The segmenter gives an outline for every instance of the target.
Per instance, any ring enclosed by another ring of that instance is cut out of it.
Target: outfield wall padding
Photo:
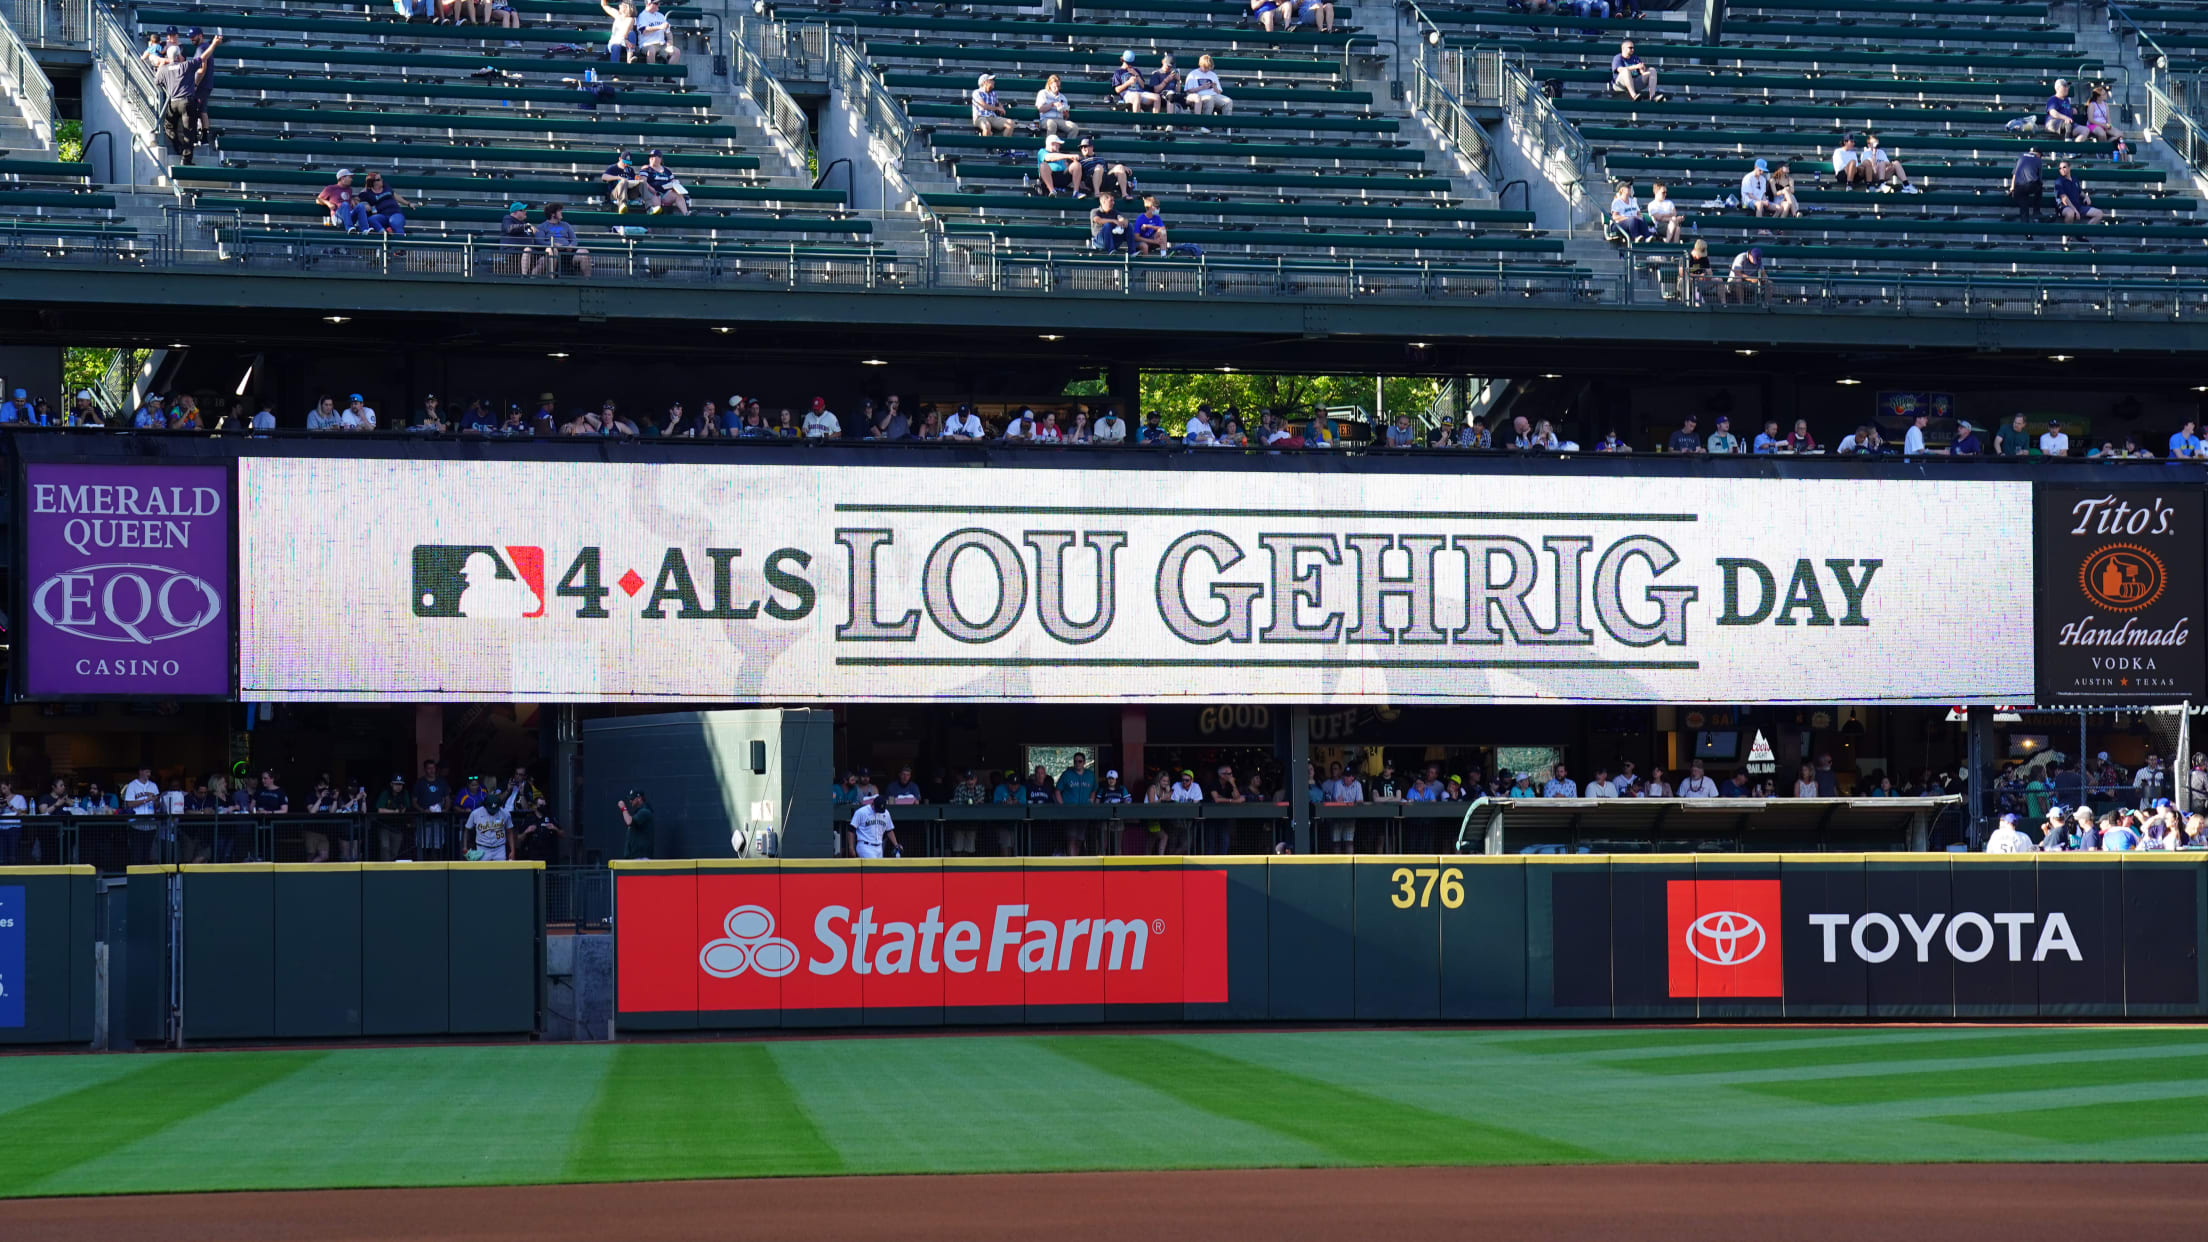
[[[1424,856],[615,863],[616,1017],[623,1031],[881,1026],[1252,1021],[1920,1019],[2186,1017],[2208,1014],[2208,856],[1758,855],[1508,858]]]
[[[197,1041],[532,1033],[538,1026],[543,974],[542,869],[538,863],[216,864],[132,870],[131,1027],[136,1039],[157,1041],[165,962],[175,968],[181,1039]],[[172,899],[180,912],[173,947],[162,932],[161,914]]]
[[[92,1038],[95,988],[94,869],[89,866],[52,866],[44,867],[0,867],[0,1045],[88,1043]]]

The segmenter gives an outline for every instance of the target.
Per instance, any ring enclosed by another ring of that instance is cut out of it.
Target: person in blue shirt
[[[1967,420],[1958,420],[1957,433],[1948,450],[1949,454],[1955,456],[1974,456],[1984,452],[1984,444],[1975,427]]]
[[[2076,129],[2074,103],[2069,97],[2068,81],[2059,79],[2054,82],[2054,94],[2048,99],[2044,124],[2049,133],[2063,137],[2070,137]]]
[[[1149,81],[1136,66],[1135,53],[1129,49],[1123,53],[1118,66],[1112,74],[1110,90],[1114,103],[1127,107],[1132,111],[1163,111],[1163,100],[1149,88]]]
[[[2140,849],[2139,835],[2125,818],[2119,817],[2111,820],[2101,836],[2101,847],[2104,851],[2123,852]]]
[[[544,276],[554,277],[558,276],[562,254],[572,256],[582,277],[587,278],[591,276],[591,262],[588,250],[578,245],[574,228],[564,220],[564,203],[548,203],[544,209],[545,221],[536,230],[537,238],[544,243],[541,258]]]
[[[1640,100],[1644,95],[1657,99],[1657,74],[1638,57],[1633,40],[1625,40],[1612,60],[1613,86],[1633,100]]]
[[[625,214],[632,202],[642,200],[646,190],[646,183],[636,168],[633,156],[624,150],[601,174],[607,200],[615,204],[617,214]]]
[[[2106,219],[2106,213],[2091,204],[2090,196],[2074,175],[2071,163],[2065,160],[2057,164],[2058,175],[2054,185],[2054,201],[2060,218],[2067,223],[2103,223]]]
[[[650,215],[670,208],[682,215],[691,214],[688,190],[677,180],[673,171],[665,165],[663,151],[655,149],[648,153],[646,165],[638,172],[646,185],[646,198],[650,205]]]
[[[2201,441],[2197,434],[2197,424],[2195,420],[2187,419],[2179,430],[2168,439],[2168,454],[2173,459],[2191,459],[2201,456]]]
[[[1175,67],[1170,53],[1161,53],[1158,70],[1147,76],[1148,91],[1159,101],[1155,110],[1161,112],[1176,112],[1180,110],[1177,102],[1184,92],[1182,77]]]
[[[1077,157],[1063,150],[1063,140],[1055,133],[1046,138],[1046,146],[1037,154],[1037,180],[1045,196],[1057,195],[1063,181],[1064,188],[1071,194],[1078,195],[1081,187],[1081,179]]]
[[[1145,195],[1142,200],[1143,208],[1133,222],[1132,240],[1138,256],[1165,253],[1169,247],[1167,231],[1163,223],[1158,200],[1155,195]]]
[[[29,399],[25,389],[17,388],[13,391],[11,400],[0,402],[0,424],[44,425],[44,420],[39,417],[36,407]]]
[[[1157,411],[1153,410],[1146,415],[1144,424],[1137,433],[1137,443],[1143,445],[1164,445],[1172,443],[1172,436],[1162,427],[1161,416]]]
[[[1755,436],[1752,446],[1752,453],[1758,455],[1775,454],[1786,444],[1785,439],[1777,434],[1779,426],[1778,420],[1767,420],[1762,431]]]

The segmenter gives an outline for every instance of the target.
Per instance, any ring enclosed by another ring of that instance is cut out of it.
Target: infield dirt
[[[1132,1239],[1384,1239],[1388,1242],[1641,1239],[1687,1242],[1732,1238],[1806,1242],[2124,1240],[2199,1239],[2208,1216],[2208,1169],[2198,1165],[1686,1165],[1433,1169],[1428,1168],[810,1178],[485,1188],[115,1196],[0,1202],[0,1235],[19,1242],[158,1237],[168,1242],[348,1242],[412,1238],[445,1242],[540,1242],[548,1238],[618,1239],[625,1242],[744,1238],[820,1242],[1034,1242],[1128,1242]]]

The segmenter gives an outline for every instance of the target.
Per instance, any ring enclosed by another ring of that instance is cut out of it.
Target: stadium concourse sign
[[[2018,702],[2034,698],[2031,577],[1991,573],[1970,588],[1971,643],[1958,645],[1953,532],[1969,529],[1983,546],[2029,546],[2030,484],[1985,480],[1395,474],[1264,470],[610,463],[241,458],[241,695],[252,700],[1168,701],[1344,704],[1488,702]],[[299,539],[333,511],[346,514],[346,538]]]
[[[616,1011],[623,1030],[1099,1021],[1261,1021],[2115,1016],[2177,1017],[2207,1014],[2202,947],[2208,947],[2208,856],[1941,856],[1810,854],[1646,857],[1283,857],[615,863]]]
[[[21,610],[26,629],[22,690],[27,697],[129,696],[134,697],[228,696],[232,690],[229,609],[231,546],[230,470],[224,466],[81,465],[26,463],[20,504],[24,551]]]
[[[2034,509],[2039,706],[2052,707],[2100,702],[2147,703],[2199,699],[2208,683],[2208,652],[2203,648],[2204,576],[2204,499],[2199,488],[2139,489],[2042,486],[2036,490]]]

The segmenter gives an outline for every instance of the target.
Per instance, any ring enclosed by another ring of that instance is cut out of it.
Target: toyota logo
[[[1701,915],[1688,926],[1685,935],[1685,944],[1691,954],[1702,962],[1720,966],[1733,966],[1743,964],[1759,956],[1767,943],[1764,928],[1756,918],[1736,911],[1713,911]]]

